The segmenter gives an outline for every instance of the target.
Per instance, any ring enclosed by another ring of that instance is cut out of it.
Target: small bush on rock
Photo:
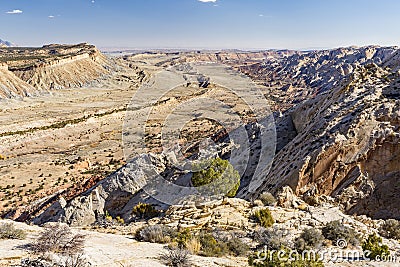
[[[0,226],[0,239],[25,239],[26,237],[26,232],[20,229],[16,229],[13,223],[1,223]]]
[[[233,197],[235,196],[240,185],[240,175],[238,171],[226,160],[222,160],[220,157],[215,159],[207,160],[193,166],[194,171],[192,179],[193,186],[200,187],[202,191],[207,194],[218,195],[222,194],[228,197]]]
[[[183,249],[186,248],[186,243],[193,238],[192,234],[188,228],[177,233],[176,237],[174,238],[174,242],[176,242],[178,246],[178,247]]]
[[[230,252],[232,252],[233,255],[238,257],[241,256],[247,256],[250,249],[250,247],[240,239],[238,238],[233,238],[229,240],[228,239],[227,245]]]
[[[369,259],[376,260],[382,260],[384,256],[385,257],[389,256],[390,252],[388,246],[382,244],[382,238],[379,237],[375,234],[368,236],[368,239],[363,242],[362,247],[364,252],[369,251],[370,253],[371,254],[367,255]]]
[[[259,210],[258,210],[254,212],[253,217],[261,226],[267,228],[272,226],[275,222],[269,209],[267,208]]]
[[[37,239],[32,245],[31,247],[34,252],[43,254],[51,252],[66,255],[75,255],[83,252],[84,245],[86,236],[81,234],[73,234],[70,229],[67,225],[59,224],[51,224],[44,227],[44,230]]]
[[[325,238],[335,243],[339,240],[346,240],[348,244],[357,245],[359,244],[359,238],[356,232],[351,228],[344,225],[339,221],[334,221],[327,223],[322,229],[322,233]]]
[[[168,266],[175,267],[188,267],[192,266],[189,253],[187,250],[179,249],[169,249],[168,252],[164,253],[160,256],[160,260],[165,264]]]
[[[156,217],[161,213],[152,206],[153,205],[142,203],[140,203],[134,207],[132,211],[132,215],[133,213],[137,218],[142,219],[150,219]]]
[[[268,206],[272,206],[276,204],[277,202],[277,201],[273,195],[269,192],[265,192],[263,193],[259,196],[259,200],[261,200],[262,201],[264,205]]]
[[[317,248],[321,246],[324,240],[324,238],[319,230],[313,228],[309,228],[304,230],[296,241],[295,246],[297,250],[302,251],[307,250],[311,250]]]
[[[207,257],[221,257],[227,255],[229,251],[227,244],[226,243],[217,241],[212,234],[206,233],[207,234],[202,233],[201,235],[200,233],[200,241],[201,247],[202,249],[200,254]]]
[[[173,230],[168,227],[160,225],[155,225],[151,226],[148,226],[141,229],[137,232],[136,237],[139,241],[141,241],[153,243],[158,243],[163,244],[167,243],[171,241],[171,236],[173,235],[172,231]]]
[[[42,258],[32,259],[28,258],[26,259],[22,259],[20,265],[17,267],[87,267],[91,266],[91,265],[83,255],[72,255],[74,256],[69,256],[63,259],[54,260],[47,258]]]
[[[200,253],[201,249],[201,244],[199,240],[195,237],[192,237],[192,238],[187,241],[186,240],[185,246],[186,248],[191,254],[196,255]]]

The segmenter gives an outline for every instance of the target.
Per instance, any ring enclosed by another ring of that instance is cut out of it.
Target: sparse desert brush
[[[119,216],[117,216],[116,219],[117,222],[122,225],[126,223],[125,222],[124,219]]]
[[[185,246],[186,248],[191,254],[196,255],[200,253],[201,249],[201,244],[197,237],[193,237],[191,238],[185,242]]]
[[[26,232],[20,229],[16,229],[13,223],[1,223],[0,226],[0,239],[25,239],[27,234],[26,233]]]
[[[290,247],[291,240],[288,238],[286,230],[275,228],[263,228],[263,227],[255,231],[254,238],[258,243],[259,243],[261,248],[262,247],[267,246],[268,248],[278,250],[283,247]]]
[[[152,205],[143,203],[140,203],[134,207],[132,211],[132,214],[136,216],[137,218],[142,219],[150,219],[158,216],[160,213],[159,211],[155,209]]]
[[[179,248],[186,248],[186,243],[194,237],[189,229],[185,229],[180,231],[179,231],[174,238],[173,242],[174,241],[177,244]]]
[[[189,253],[187,250],[181,249],[177,248],[179,249],[169,249],[167,252],[160,255],[160,260],[165,264],[168,266],[175,267],[188,267],[192,266]]]
[[[36,259],[26,258],[27,259],[22,259],[20,264],[19,267],[87,267],[92,266],[88,261],[82,254],[77,254],[79,255],[70,255],[61,259],[59,259],[55,260],[48,257],[40,257]]]
[[[370,255],[367,257],[373,260],[382,260],[384,256],[385,257],[389,257],[390,253],[388,246],[382,244],[382,238],[379,237],[375,234],[368,236],[368,239],[363,242],[362,247],[363,251],[369,251]]]
[[[296,241],[295,246],[297,250],[302,251],[307,250],[311,250],[317,248],[319,248],[322,244],[324,240],[323,236],[319,230],[313,228],[309,228],[304,230]]]
[[[52,224],[44,226],[44,229],[39,236],[31,246],[31,249],[35,252],[41,254],[49,253],[53,253],[67,255],[76,255],[83,252],[84,245],[86,236],[81,234],[73,234],[69,227],[63,224]]]
[[[311,255],[306,256],[303,260],[301,256],[296,258],[289,249],[284,249],[280,248],[285,252],[283,255],[279,253],[274,253],[270,251],[266,251],[266,253],[254,253],[248,257],[248,262],[250,266],[259,267],[324,267],[323,262],[318,259],[318,255],[315,257]],[[289,258],[289,255],[292,255],[293,259]]]
[[[332,241],[334,243],[338,242],[340,240],[346,240],[348,244],[357,245],[359,244],[359,237],[355,231],[355,230],[349,227],[344,225],[339,221],[334,221],[327,223],[322,229],[322,233],[325,238]]]
[[[153,226],[148,226],[141,229],[136,233],[136,238],[140,241],[148,242],[153,243],[157,243],[164,244],[170,242],[172,238],[173,234],[173,230],[170,228],[166,226],[160,225],[151,225]]]
[[[208,233],[201,233],[199,239],[200,239],[201,249],[200,255],[208,257],[221,257],[227,255],[229,251],[229,249],[226,243],[216,240],[214,236],[212,234]]]
[[[386,220],[382,226],[380,228],[380,234],[385,237],[391,239],[393,239],[400,240],[400,223],[398,220],[392,219],[388,219],[390,220]]]
[[[275,222],[269,209],[267,208],[266,208],[255,211],[252,216],[261,226],[267,228],[272,226]]]
[[[243,256],[247,256],[249,251],[250,251],[250,247],[239,238],[232,238],[226,242],[229,250],[233,255],[238,257]]]
[[[268,206],[272,206],[276,204],[277,202],[276,198],[269,192],[265,192],[261,194],[258,199],[262,201],[264,205]]]

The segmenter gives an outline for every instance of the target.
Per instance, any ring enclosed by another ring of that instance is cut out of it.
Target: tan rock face
[[[298,195],[330,195],[336,198],[348,212],[369,215],[375,218],[400,218],[399,205],[400,168],[399,161],[400,150],[399,119],[399,101],[393,93],[399,81],[398,75],[392,75],[375,66],[371,66],[367,68],[358,69],[350,81],[334,88],[331,92],[319,95],[314,99],[298,106],[290,113],[298,135],[277,154],[272,171],[266,178],[266,184],[272,185],[273,190],[277,190],[285,185],[290,185]]]
[[[29,96],[56,89],[71,87],[80,87],[104,75],[109,74],[110,64],[107,58],[103,55],[93,46],[86,44],[81,44],[72,46],[60,45],[52,45],[34,49],[30,48],[2,48],[0,51],[0,70],[2,73],[0,83],[0,98],[11,98]]]

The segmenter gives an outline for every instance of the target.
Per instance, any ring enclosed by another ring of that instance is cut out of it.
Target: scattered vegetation
[[[197,237],[193,237],[191,238],[185,242],[185,246],[188,251],[193,255],[196,255],[200,253],[202,246],[201,248],[201,244]]]
[[[28,258],[26,259],[22,259],[20,264],[19,267],[87,267],[92,266],[83,255],[80,254],[78,255],[69,256],[63,259],[54,260],[47,258],[42,258],[32,259]]]
[[[217,159],[206,160],[200,163],[193,166],[194,171],[192,179],[192,182],[195,187],[200,187],[199,191],[208,195],[218,195],[222,194],[228,197],[233,197],[235,196],[240,185],[240,175],[228,161],[220,158],[215,158]]]
[[[229,251],[228,245],[226,243],[217,241],[213,235],[209,233],[202,233],[200,236],[200,242],[202,250],[201,249],[200,255],[208,257],[221,257],[227,255]]]
[[[167,243],[171,241],[171,236],[173,236],[173,231],[171,228],[161,225],[151,225],[153,226],[148,226],[143,228],[136,233],[136,238],[140,241],[163,244]]]
[[[359,238],[356,232],[351,228],[344,225],[339,221],[334,221],[327,223],[322,229],[322,233],[325,238],[335,243],[339,240],[346,240],[348,244],[357,245],[359,244]]]
[[[390,220],[386,220],[384,224],[381,226],[380,230],[380,234],[385,237],[391,239],[400,240],[400,223],[398,220],[392,219],[388,219]]]
[[[273,253],[270,251],[266,251],[266,253],[256,253],[250,256],[249,257],[248,262],[250,266],[261,267],[325,267],[322,261],[312,255],[308,255],[308,257],[297,257],[293,254],[292,256],[287,248],[285,254],[279,254],[279,258],[277,253]],[[290,254],[292,257],[290,259]]]
[[[187,248],[187,244],[193,237],[193,236],[189,229],[184,229],[186,230],[179,231],[173,241],[177,244],[178,247],[184,249],[182,248]]]
[[[323,236],[319,230],[312,228],[308,228],[310,229],[305,229],[301,234],[299,238],[295,241],[295,246],[298,251],[311,250],[317,248],[319,248],[322,244],[324,240]]]
[[[263,193],[259,196],[259,200],[261,200],[262,201],[264,205],[268,206],[272,206],[276,204],[277,202],[276,198],[269,192],[265,192]]]
[[[283,247],[289,247],[290,240],[288,239],[286,231],[280,229],[276,229],[272,228],[268,229],[264,228],[259,228],[255,233],[254,239],[260,244],[260,248],[267,246],[268,248],[277,250]]]
[[[363,242],[362,247],[362,248],[364,252],[369,251],[370,253],[371,254],[367,255],[369,259],[376,260],[380,260],[384,258],[382,257],[387,257],[391,254],[390,253],[388,246],[382,244],[382,238],[379,237],[375,234],[368,236],[368,239]]]
[[[275,222],[274,218],[273,218],[271,213],[269,209],[267,208],[263,208],[265,209],[258,210],[254,212],[253,217],[261,226],[267,228],[272,226]]]
[[[168,252],[164,253],[160,256],[160,260],[165,264],[168,266],[175,267],[188,267],[192,266],[189,253],[187,250],[176,248],[178,249],[169,249]]]
[[[132,215],[133,213],[137,218],[142,219],[150,219],[158,216],[160,213],[159,211],[155,209],[152,205],[143,203],[140,203],[134,207],[132,211]]]
[[[250,247],[240,239],[235,237],[227,241],[227,245],[229,250],[233,255],[238,257],[241,256],[247,256],[249,251],[250,251]]]
[[[20,229],[16,229],[13,223],[1,223],[0,226],[0,239],[25,239],[26,237],[26,232]]]
[[[49,253],[53,253],[65,255],[75,255],[79,254],[83,252],[84,245],[86,236],[81,234],[73,234],[70,229],[67,225],[59,224],[52,224],[44,226],[44,229],[37,239],[31,246],[31,248],[34,252],[42,254]]]

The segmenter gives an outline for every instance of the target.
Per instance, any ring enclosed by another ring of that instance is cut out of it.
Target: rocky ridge
[[[105,75],[110,73],[112,64],[103,54],[92,45],[86,44],[81,44],[77,45],[48,45],[41,48],[18,48],[14,47],[8,48],[0,48],[0,70],[2,73],[2,77],[0,85],[1,90],[0,95],[1,98],[11,98],[29,96],[35,95],[57,89],[76,87],[81,87]]]

